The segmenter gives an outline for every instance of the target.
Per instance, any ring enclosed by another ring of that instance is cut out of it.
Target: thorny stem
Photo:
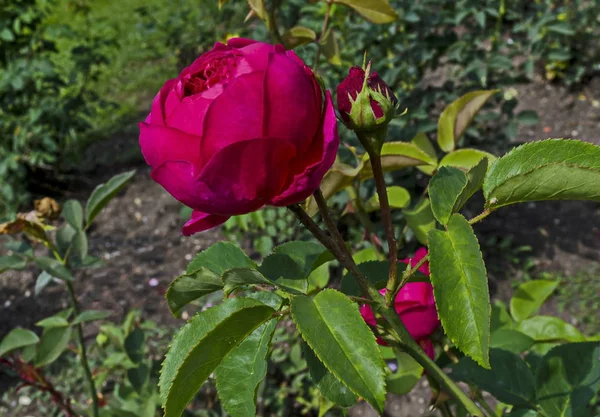
[[[315,56],[313,64],[313,71],[316,73],[318,69],[320,55],[321,53],[321,43],[327,31],[328,25],[330,18],[331,10],[333,2],[327,1],[326,12],[321,31],[319,38],[317,40],[317,49],[315,53]]]
[[[298,204],[287,206],[305,227],[336,257],[341,264],[353,274],[364,298],[372,301],[373,309],[383,317],[391,325],[391,336],[397,341],[397,345],[405,351],[419,363],[427,372],[433,378],[449,393],[463,405],[472,416],[482,417],[482,413],[472,400],[431,360],[412,337],[393,308],[387,305],[378,290],[370,284],[364,274],[359,270],[344,244],[342,250],[333,241],[312,219]]]
[[[377,192],[379,197],[382,219],[388,243],[389,277],[386,287],[386,304],[389,306],[393,304],[394,296],[399,285],[397,273],[397,241],[396,241],[392,218],[383,171],[380,154],[375,152],[369,152],[370,160]]]

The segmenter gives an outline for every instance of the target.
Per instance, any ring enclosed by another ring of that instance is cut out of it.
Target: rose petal
[[[189,207],[197,210],[204,211],[201,206],[205,200],[210,200],[214,195],[210,189],[204,184],[197,181],[195,177],[196,173],[196,169],[193,164],[183,161],[168,161],[153,169],[151,173],[151,178],[158,183],[176,199]]]
[[[202,137],[204,123],[206,113],[212,102],[212,100],[208,98],[203,94],[197,94],[197,95],[186,97],[179,103],[175,111],[172,112],[167,119],[166,124],[181,131],[198,137],[198,149],[200,149],[200,137]],[[222,86],[215,86],[210,89],[211,95],[217,92],[222,92]]]
[[[250,45],[258,43],[256,40],[244,38],[231,38],[227,40],[227,46],[234,48],[242,48],[247,46]]]
[[[256,138],[264,136],[263,132],[264,116],[264,73],[257,72],[243,75],[236,79],[227,86],[221,95],[213,101],[205,116],[203,137],[201,145],[201,153],[203,161],[207,161],[216,153],[235,142]]]
[[[305,159],[299,165],[300,171],[295,174],[291,183],[286,190],[270,201],[269,204],[277,206],[285,206],[302,201],[308,197],[318,188],[323,177],[329,168],[333,165],[339,145],[339,139],[337,129],[337,122],[329,90],[326,94],[325,110],[322,135],[319,139],[315,141],[312,148],[307,151]]]
[[[175,79],[170,79],[169,81],[168,79],[155,97],[152,103],[151,112],[146,119],[145,122],[149,124],[153,123],[156,125],[164,125],[165,118],[165,103],[175,84],[177,80]]]
[[[314,86],[314,78],[308,76],[304,70],[298,63],[284,54],[271,53],[265,79],[266,96],[265,101],[266,105],[265,110],[267,117],[265,125],[265,136],[281,138],[287,140],[294,145],[300,155],[308,149],[316,135],[321,122],[321,108],[320,97],[316,98]]]
[[[182,132],[168,127],[156,125],[150,125],[146,123],[139,123],[140,132],[139,141],[144,158],[149,165],[155,168],[169,161],[185,161],[194,164],[198,164],[200,153],[200,138]]]
[[[224,216],[214,215],[197,211],[193,211],[190,220],[186,222],[182,229],[183,235],[188,236],[207,230],[224,223],[229,219],[229,216]]]

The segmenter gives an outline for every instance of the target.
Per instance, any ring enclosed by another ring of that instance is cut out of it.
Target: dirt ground
[[[76,289],[84,308],[115,311],[111,319],[118,320],[131,308],[141,309],[146,317],[161,323],[177,326],[183,323],[171,316],[162,294],[170,281],[183,271],[189,259],[196,253],[222,238],[218,229],[187,238],[180,235],[183,222],[179,214],[180,205],[158,185],[150,180],[149,173],[136,149],[136,135],[125,135],[99,145],[104,148],[102,154],[91,148],[86,162],[89,171],[79,174],[93,180],[77,183],[62,198],[84,198],[95,185],[122,171],[135,168],[139,171],[131,184],[104,210],[90,234],[90,253],[107,260],[107,267],[87,271],[77,278]],[[552,202],[528,204],[504,208],[475,227],[482,238],[493,236],[512,237],[515,243],[532,246],[531,255],[539,270],[555,271],[568,275],[595,268],[600,255],[600,204],[580,202]],[[533,83],[519,88],[520,109],[538,110],[541,122],[535,127],[522,130],[517,138],[522,142],[553,137],[572,137],[600,144],[600,79],[595,79],[577,93],[542,82]],[[11,272],[0,275],[0,337],[16,326],[31,328],[40,319],[66,306],[67,300],[60,287],[47,288],[39,297],[32,296],[37,271],[33,269],[22,272]],[[418,416],[427,412],[427,387],[421,386],[404,398],[393,398],[388,405],[387,416]],[[507,299],[511,292],[511,281],[491,275],[492,290],[498,298]],[[353,412],[354,417],[374,415],[365,407],[359,406]],[[0,393],[7,388],[0,374]],[[159,286],[150,286],[150,279],[158,280]],[[493,261],[494,252],[485,255]],[[99,154],[108,155],[103,161]]]

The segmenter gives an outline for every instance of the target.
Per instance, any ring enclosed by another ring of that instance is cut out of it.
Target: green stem
[[[379,255],[381,249],[380,245],[377,241],[375,232],[375,228],[373,224],[369,218],[367,213],[359,197],[359,192],[356,186],[354,184],[352,187],[348,187],[346,190],[349,196],[353,206],[355,208],[357,217],[365,229],[372,245],[377,254]]]
[[[88,361],[82,325],[80,323],[76,325],[76,331],[77,337],[80,347],[80,361],[87,381],[92,402],[93,417],[99,417],[99,409],[97,392]],[[66,283],[73,310],[76,316],[80,313],[79,305],[76,297],[72,283],[67,281]]]
[[[400,290],[408,281],[423,265],[423,264],[429,260],[429,255],[425,255],[421,260],[419,260],[415,266],[408,270],[403,273],[400,283],[395,290],[393,296],[394,300],[397,294]]]
[[[279,32],[279,29],[277,24],[276,15],[276,9],[278,6],[278,0],[272,0],[270,9],[268,15],[268,20],[267,24],[269,31],[271,34],[274,42],[286,46],[284,41],[282,37]]]
[[[328,1],[327,3],[327,7],[320,35],[317,41],[317,49],[315,53],[315,56],[313,64],[313,71],[316,73],[318,69],[319,60],[321,52],[321,43],[326,33],[328,25],[330,19],[330,15],[332,6],[332,3]]]
[[[475,388],[474,393],[474,397],[484,409],[488,415],[490,417],[498,417],[494,410],[487,403],[484,399],[482,394],[480,390]]]
[[[469,224],[472,225],[483,220],[484,219],[492,213],[492,210],[488,208],[481,213],[468,221]]]

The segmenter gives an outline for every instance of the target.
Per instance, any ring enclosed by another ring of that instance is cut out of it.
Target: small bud
[[[338,109],[343,120],[350,129],[357,131],[373,131],[385,126],[392,120],[395,115],[398,104],[397,99],[390,88],[379,76],[376,72],[370,72],[370,61],[365,70],[357,66],[350,68],[348,76],[343,80],[337,88],[337,97]]]

